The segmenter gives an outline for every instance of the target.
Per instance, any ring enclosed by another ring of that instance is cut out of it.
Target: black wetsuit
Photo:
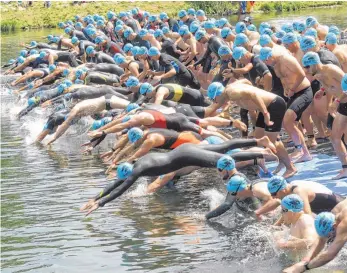
[[[86,85],[95,84],[100,84],[109,85],[113,86],[114,83],[119,83],[119,76],[108,73],[96,71],[88,71],[86,76],[84,80]]]
[[[179,84],[183,86],[189,86],[192,88],[196,89],[200,89],[200,84],[191,71],[177,59],[167,54],[163,53],[162,53],[159,58],[159,71],[164,71],[164,74],[173,69],[175,69],[176,73],[176,75],[170,78],[162,80],[162,83],[175,83]]]
[[[189,18],[184,22],[182,21],[184,25],[188,26],[189,29],[191,24],[194,20],[190,18]]]
[[[28,47],[31,48],[44,49],[57,50],[59,49],[55,46],[51,46],[50,44],[46,43],[38,42],[36,46],[34,47]]]
[[[316,214],[318,214],[322,212],[330,212],[336,205],[344,200],[344,197],[337,195],[333,193],[329,194],[325,193],[315,193],[315,197],[310,203],[311,211]],[[297,186],[299,185],[293,185],[291,188],[291,192],[294,193],[295,188],[299,187]]]
[[[188,117],[201,119],[205,118],[205,107],[201,106],[192,106],[187,104],[181,103],[177,103],[172,101],[168,101],[164,100],[162,104],[163,105],[174,108],[177,113],[180,113],[185,115]]]
[[[177,20],[172,18],[169,18],[167,23],[169,27],[169,29],[173,32],[178,32],[179,29],[179,25]]]
[[[131,18],[129,18],[123,23],[132,29],[135,33],[138,33],[139,31],[138,26],[135,20]]]
[[[112,57],[117,53],[121,53],[119,54],[125,55],[124,51],[122,50],[121,46],[111,40],[112,39],[107,38],[106,41],[107,41],[106,45],[101,47],[101,51],[102,51],[112,56]]]
[[[128,41],[134,46],[138,46],[140,47],[142,46],[147,48],[148,50],[151,46],[151,44],[147,41],[143,40],[139,35],[136,35],[134,39]]]
[[[97,71],[101,72],[110,73],[115,75],[120,76],[124,74],[124,69],[115,64],[104,63],[100,63],[95,65],[89,70],[92,71]]]
[[[75,36],[80,40],[88,40],[86,36],[85,37],[84,32],[78,30],[74,30],[73,29],[72,34],[69,34],[70,38],[74,37]]]
[[[78,65],[78,61],[77,63],[76,57],[73,53],[65,51],[59,51],[55,53],[58,57],[58,58],[54,60],[57,62],[67,62],[72,67],[77,67]]]
[[[169,91],[169,93],[165,100],[171,100],[176,102],[188,104],[192,106],[206,106],[210,105],[210,104],[205,98],[199,90],[181,86],[176,84],[172,84],[168,83],[169,84],[162,84],[155,88],[157,90],[161,87],[166,87]]]
[[[51,131],[48,133],[51,134],[55,132],[58,126],[62,124],[66,119],[70,111],[70,109],[64,109],[50,115],[45,125],[44,126],[43,130],[47,130]]]
[[[236,68],[236,63],[234,59],[232,58],[228,60],[220,60],[221,64],[220,70],[219,71],[217,75],[213,78],[212,82],[220,82],[224,85],[222,86],[226,86],[229,81],[229,79],[227,79],[223,80],[223,74],[224,70],[229,69],[228,64],[231,63],[232,67],[235,68]]]
[[[78,57],[82,56],[83,54],[84,56],[85,50],[88,46],[93,46],[93,47],[97,46],[93,43],[87,40],[82,40],[84,41],[80,41],[78,45],[79,50],[79,54],[76,56]]]
[[[102,192],[95,197],[95,200],[99,200],[99,206],[102,206],[120,196],[142,176],[158,176],[179,170],[184,167],[193,166],[209,168],[216,168],[217,161],[228,151],[233,149],[245,147],[251,147],[257,145],[256,140],[248,139],[238,139],[225,142],[221,144],[209,145],[184,144],[167,153],[150,153],[140,158],[134,165],[132,174],[125,180],[118,179],[104,188]],[[264,157],[261,153],[249,153],[243,152],[232,155],[235,161],[241,161]]]
[[[161,52],[164,53],[168,54],[172,56],[177,59],[180,57],[180,54],[176,53],[175,50],[176,49],[174,45],[174,43],[171,39],[163,37],[161,46],[162,46]]]
[[[214,53],[219,59],[218,51],[221,46],[225,45],[225,42],[219,38],[215,36],[212,36],[207,43],[207,47],[206,51],[201,59],[197,61],[194,65],[194,67],[198,66],[200,63],[203,67],[203,71],[204,73],[208,73],[210,71],[212,62],[212,58],[211,53]]]
[[[94,57],[88,56],[87,57],[87,62],[90,62],[98,64],[101,63],[107,63],[116,64],[113,58],[107,54],[103,52],[96,52]]]

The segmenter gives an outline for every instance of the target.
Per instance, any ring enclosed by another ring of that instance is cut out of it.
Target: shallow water
[[[129,193],[106,206],[85,219],[78,208],[108,183],[104,174],[105,166],[95,153],[89,156],[81,155],[80,144],[87,140],[86,136],[77,136],[87,128],[87,124],[73,126],[68,135],[63,137],[50,148],[32,143],[42,128],[44,121],[39,110],[21,121],[14,120],[13,115],[21,108],[7,90],[1,89],[1,95],[1,217],[1,266],[2,272],[154,272],[278,272],[291,263],[290,257],[284,253],[274,249],[269,226],[264,223],[255,223],[233,210],[214,222],[209,224],[200,220],[205,213],[224,199],[225,188],[218,178],[216,172],[203,170],[184,178],[184,182],[178,183],[176,190],[165,189],[156,194],[148,196],[140,196],[146,179],[140,180]],[[39,30],[2,35],[2,63],[16,55],[19,49],[18,43],[34,40],[41,40],[41,37],[58,30]],[[337,259],[326,267],[315,272],[334,272],[346,269],[347,252],[345,248]],[[321,17],[341,25],[343,21],[335,21],[337,11],[328,9],[322,16],[321,11],[311,14]],[[343,183],[338,192],[347,195],[346,188]],[[273,20],[285,20],[286,16],[282,15]],[[331,150],[331,146],[325,145],[320,149]],[[105,143],[100,149],[106,150]]]

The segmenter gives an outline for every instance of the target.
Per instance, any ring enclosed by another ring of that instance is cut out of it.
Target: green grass
[[[141,1],[131,2],[127,1],[121,2],[99,2],[97,1],[80,5],[71,6],[71,2],[56,2],[52,1],[52,6],[48,9],[43,7],[43,2],[34,1],[33,6],[25,9],[16,7],[18,6],[14,3],[7,4],[1,3],[1,31],[11,31],[16,29],[37,28],[45,27],[50,28],[56,27],[59,22],[71,19],[76,15],[84,16],[88,14],[97,14],[106,16],[107,11],[111,10],[117,12],[128,10],[134,7],[138,7],[142,10],[145,10],[155,14],[165,11],[170,16],[176,16],[179,10],[187,8],[187,2],[149,2]]]
[[[275,11],[279,12],[286,11],[294,11],[304,9],[323,7],[341,5],[346,5],[346,2],[342,1],[314,1],[316,2],[310,1],[291,1],[293,2],[285,1],[277,1],[275,2],[256,2],[255,9],[256,10],[260,10],[264,12],[270,12]]]

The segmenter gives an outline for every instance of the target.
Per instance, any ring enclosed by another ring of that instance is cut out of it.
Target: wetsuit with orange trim
[[[164,144],[154,147],[156,148],[163,149],[167,149],[169,150],[174,149],[179,146],[185,143],[199,144],[202,140],[203,141],[202,137],[198,134],[194,132],[189,131],[181,132],[177,132],[173,130],[161,129],[150,129],[148,134],[147,137],[151,134],[159,134],[165,138],[165,140]]]

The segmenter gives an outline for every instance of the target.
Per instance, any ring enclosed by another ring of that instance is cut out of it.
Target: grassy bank
[[[279,12],[284,11],[294,11],[302,9],[308,9],[320,7],[326,7],[340,5],[347,5],[347,2],[343,1],[291,1],[293,2],[285,1],[272,1],[274,2],[257,1],[254,7],[254,11],[270,12],[277,11]],[[219,1],[188,1],[189,5],[197,9],[203,9],[208,14],[217,14],[228,15],[233,14],[238,12],[239,8],[239,2]]]
[[[76,14],[83,16],[89,14],[98,14],[106,16],[107,11],[111,10],[117,12],[128,10],[134,7],[138,7],[142,10],[145,10],[153,13],[157,13],[164,11],[170,15],[176,16],[179,10],[187,8],[187,2],[147,2],[141,1],[131,2],[127,1],[121,2],[102,2],[96,1],[79,5],[72,5],[71,2],[52,2],[52,6],[49,8],[43,8],[43,2],[34,1],[32,7],[23,8],[18,6],[14,0],[15,3],[11,3],[7,4],[1,3],[1,31],[9,31],[17,29],[52,27],[57,27],[58,22],[73,19]]]

